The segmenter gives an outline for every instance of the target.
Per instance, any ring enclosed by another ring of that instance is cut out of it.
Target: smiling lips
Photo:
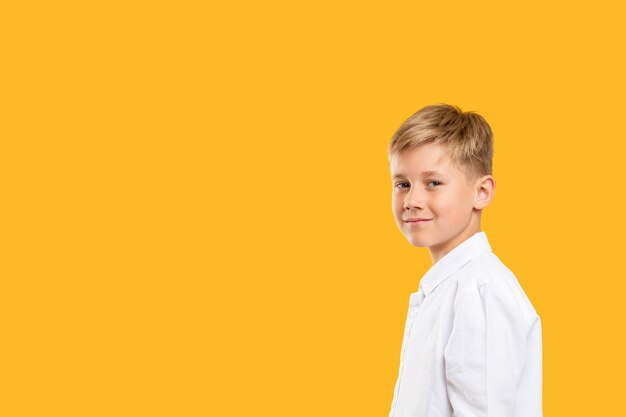
[[[431,220],[433,219],[419,218],[410,218],[404,221],[407,223],[417,223],[426,222]]]

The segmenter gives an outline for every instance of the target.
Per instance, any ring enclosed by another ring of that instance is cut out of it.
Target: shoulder
[[[515,275],[493,252],[489,252],[475,258],[462,267],[458,272],[456,302],[460,303],[463,298],[480,298],[483,307],[488,301],[490,307],[500,314],[506,315],[510,320],[525,324],[529,327],[539,317],[531,302],[524,291]]]

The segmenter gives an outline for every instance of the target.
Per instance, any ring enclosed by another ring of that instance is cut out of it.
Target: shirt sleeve
[[[445,374],[449,400],[456,417],[541,417],[541,362],[539,345],[539,358],[537,358],[537,325],[539,330],[539,344],[541,327],[537,316],[535,320],[530,322],[514,298],[490,284],[468,289],[455,300],[453,323],[451,333],[444,351]],[[529,340],[535,345],[529,349]],[[539,382],[539,393],[536,386]],[[520,388],[527,391],[521,393]]]

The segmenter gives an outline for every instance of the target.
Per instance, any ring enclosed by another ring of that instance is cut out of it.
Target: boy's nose
[[[405,209],[418,208],[423,208],[424,206],[424,197],[413,192],[408,194],[405,200],[404,207]]]
[[[406,209],[415,208],[413,207],[419,208],[423,208],[425,204],[426,196],[426,191],[422,190],[417,187],[411,187],[408,191],[405,196],[404,207]]]

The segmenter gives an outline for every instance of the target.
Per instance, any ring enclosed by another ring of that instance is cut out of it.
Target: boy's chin
[[[406,236],[408,241],[412,246],[421,248],[430,246],[430,242],[426,239],[413,236]]]

